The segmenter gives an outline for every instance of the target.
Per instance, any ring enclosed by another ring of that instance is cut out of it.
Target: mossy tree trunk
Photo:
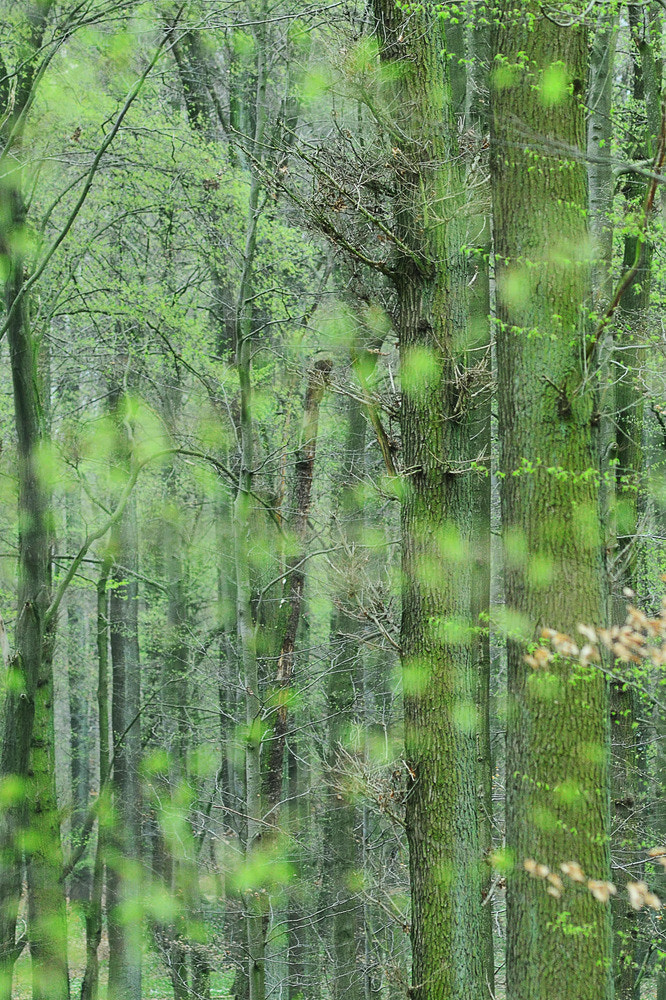
[[[642,558],[641,525],[645,523],[646,503],[644,448],[644,377],[641,371],[643,348],[649,338],[649,313],[652,283],[653,245],[631,225],[630,218],[640,213],[645,197],[646,181],[629,175],[624,188],[628,218],[623,240],[623,274],[636,267],[636,279],[623,294],[614,331],[612,375],[615,395],[614,420],[616,469],[615,513],[616,543],[612,578],[614,621],[623,622],[627,600],[622,591],[625,587],[636,592],[640,603]],[[618,681],[611,686],[612,783],[614,880],[622,891],[628,882],[643,879],[641,812],[646,790],[644,744],[636,690]],[[654,157],[660,129],[661,68],[658,60],[661,49],[660,12],[655,4],[647,4],[644,11],[630,5],[628,17],[633,43],[630,84],[635,111],[632,147],[626,152],[636,160]],[[640,931],[642,919],[627,903],[623,890],[613,902],[615,965],[615,992],[617,1000],[636,1000],[640,995],[639,975],[645,956]]]
[[[28,224],[23,187],[26,177],[21,141],[26,113],[34,97],[42,49],[52,5],[51,0],[25,3],[17,14],[20,19],[20,41],[13,53],[17,68],[11,72],[5,63],[6,50],[0,54],[0,96],[6,111],[0,126],[0,149],[4,166],[0,195],[0,255],[4,263],[4,294],[17,442],[19,547],[18,560],[18,611],[15,629],[15,651],[6,664],[8,681],[4,695],[0,779],[9,794],[0,816],[0,997],[11,997],[13,964],[28,941],[31,949],[34,997],[40,1000],[48,995],[60,1000],[68,998],[67,933],[59,818],[55,791],[52,657],[54,625],[48,618],[51,589],[52,512],[50,487],[39,453],[49,439],[45,411],[49,405],[42,390],[38,343],[30,315],[31,298],[26,279],[29,263],[24,254]],[[17,916],[22,887],[22,862],[25,860],[28,889],[28,932],[17,939]]]
[[[13,677],[5,707],[0,775],[25,783],[18,795],[26,797],[8,817],[11,838],[19,832],[12,820],[22,817],[29,833],[24,842],[28,895],[28,937],[32,960],[33,994],[37,1000],[50,996],[58,1000],[69,997],[66,917],[59,813],[56,801],[52,661],[55,623],[49,621],[48,611],[51,597],[51,561],[53,521],[50,485],[39,455],[48,438],[40,380],[39,347],[31,326],[30,301],[24,290],[24,260],[16,249],[24,235],[25,209],[20,191],[5,192],[9,203],[4,235],[11,248],[6,286],[6,303],[9,316],[8,335],[18,447],[19,523],[19,607],[15,635],[16,652],[11,665]],[[8,845],[7,872],[20,867],[20,838]],[[15,920],[16,895],[2,896],[11,922]],[[12,887],[14,894],[21,885],[17,880]],[[13,943],[10,927],[7,944]]]
[[[546,626],[574,635],[578,622],[599,623],[604,611],[599,510],[595,401],[586,364],[585,309],[589,301],[590,275],[586,174],[581,152],[585,150],[585,97],[587,70],[587,37],[583,19],[573,16],[565,27],[546,18],[537,2],[520,5],[500,4],[494,44],[492,176],[495,222],[499,423],[502,457],[502,496],[507,606],[514,622],[508,643],[507,780],[507,848],[512,869],[507,889],[507,997],[511,1000],[602,1000],[612,995],[612,952],[610,906],[597,901],[586,888],[568,883],[559,899],[557,886],[531,877],[522,866],[530,858],[558,872],[559,864],[575,859],[592,880],[609,878],[608,696],[603,675],[560,659],[535,670],[524,661],[528,646]]]
[[[403,581],[401,639],[405,711],[405,749],[410,785],[405,803],[412,897],[412,996],[418,1000],[475,1000],[484,995],[480,851],[478,821],[475,685],[473,675],[472,582],[470,538],[473,521],[474,490],[471,476],[466,323],[467,265],[463,250],[467,237],[463,216],[464,194],[447,73],[445,40],[438,8],[428,2],[406,13],[391,0],[375,0],[375,13],[382,60],[390,68],[386,85],[395,127],[391,137],[395,161],[397,247],[394,266],[402,387],[401,422],[405,474],[402,485]]]

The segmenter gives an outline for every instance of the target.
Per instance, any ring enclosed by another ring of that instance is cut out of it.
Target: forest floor
[[[72,1000],[78,1000],[85,967],[85,925],[80,910],[71,906],[68,915],[70,977]],[[157,952],[152,947],[146,947],[144,955],[142,994],[145,1000],[173,1000],[173,990],[167,969]],[[27,947],[15,967],[13,1000],[31,1000],[32,993],[30,957]],[[231,990],[233,983],[233,969],[223,969],[211,972],[211,1000],[231,1000]],[[100,983],[99,1000],[107,1000],[108,952],[108,941],[105,932],[99,949],[100,969]],[[656,979],[651,975],[642,982],[641,1000],[656,1000],[657,994]],[[504,982],[497,984],[495,994],[496,1000],[505,1000]]]
[[[75,1000],[79,997],[85,966],[85,927],[83,919],[78,909],[70,908],[68,917],[70,977],[71,983],[71,997]],[[157,953],[152,948],[146,948],[144,958],[142,994],[148,1000],[173,1000],[173,990],[167,969]],[[30,958],[27,948],[15,966],[13,1000],[31,1000],[32,994]],[[211,972],[211,1000],[230,1000],[233,971],[229,969]],[[100,968],[100,987],[99,1000],[106,1000],[107,994],[108,959],[108,942],[105,933],[99,948]]]

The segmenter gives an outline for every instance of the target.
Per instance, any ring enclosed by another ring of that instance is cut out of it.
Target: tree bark
[[[625,588],[638,592],[641,588],[641,540],[639,535],[646,511],[644,455],[644,401],[641,370],[641,347],[649,337],[648,320],[652,283],[652,244],[630,230],[624,236],[622,273],[626,273],[638,263],[635,281],[627,288],[620,303],[612,346],[613,377],[615,401],[613,427],[615,434],[615,530],[614,571],[611,578],[614,619],[621,622],[625,614],[626,599],[621,591]],[[617,1000],[637,1000],[640,996],[639,972],[643,959],[640,936],[641,917],[625,901],[626,882],[642,880],[645,869],[635,863],[641,859],[642,835],[640,814],[646,788],[641,745],[645,741],[637,717],[637,699],[635,689],[617,682],[611,683],[612,797],[614,825],[612,845],[615,881],[621,891],[613,901],[615,968],[615,993]],[[653,156],[660,127],[658,109],[661,85],[655,63],[662,39],[649,36],[659,17],[653,4],[643,12],[630,5],[628,16],[634,47],[631,70],[631,88],[636,107],[645,111],[635,123],[635,140],[627,155],[639,159]],[[625,186],[626,212],[639,211],[645,197],[646,184],[642,179],[629,177]]]
[[[276,677],[276,704],[271,740],[269,745],[266,781],[268,814],[272,823],[277,824],[283,785],[285,749],[289,704],[289,695],[293,677],[296,643],[300,621],[306,575],[304,563],[307,555],[308,522],[311,504],[320,407],[324,395],[327,376],[332,366],[329,360],[315,362],[308,376],[299,446],[296,458],[293,503],[289,526],[293,551],[286,562],[284,595],[285,617],[281,638]]]
[[[99,993],[99,946],[101,941],[103,925],[103,912],[102,907],[104,887],[106,836],[106,827],[109,819],[110,801],[109,775],[110,755],[109,706],[109,610],[108,579],[112,564],[110,556],[105,554],[96,589],[97,604],[96,615],[96,631],[98,666],[97,689],[99,791],[100,798],[97,840],[94,851],[92,882],[85,910],[86,952],[86,964],[81,989],[81,1000],[97,1000]]]
[[[39,1000],[48,992],[56,1000],[65,1000],[69,994],[66,920],[59,821],[55,792],[52,666],[53,633],[46,633],[45,616],[50,600],[52,524],[50,488],[39,462],[39,448],[48,437],[42,406],[38,352],[31,326],[29,295],[25,291],[25,266],[22,247],[27,219],[21,186],[23,161],[20,156],[12,167],[7,163],[0,191],[2,206],[0,248],[7,267],[4,290],[18,449],[19,522],[18,613],[15,629],[15,652],[6,665],[8,685],[3,707],[2,746],[0,753],[0,778],[12,792],[0,814],[0,997],[6,1000],[11,996],[13,966],[27,940],[16,937],[18,907],[21,896],[22,834],[27,827],[32,833],[25,856],[28,880],[28,932],[32,958],[34,997]],[[26,111],[33,98],[41,48],[53,0],[26,4],[21,12],[21,40],[15,74],[9,74],[1,56],[0,65],[7,111],[0,126],[0,146],[3,157],[20,145]],[[10,99],[8,81],[14,77],[15,87]]]
[[[253,440],[251,390],[251,344],[248,331],[243,331],[238,343],[236,365],[239,376],[241,399],[240,407],[241,465],[238,490],[233,511],[234,552],[236,575],[236,622],[245,691],[246,725],[245,748],[247,829],[245,847],[246,860],[251,862],[254,854],[260,850],[264,819],[261,766],[262,719],[255,631],[252,616],[250,575],[248,553],[251,526],[250,513],[253,467]],[[247,892],[246,897],[246,922],[248,941],[249,1000],[265,1000],[265,953],[263,901],[261,893]]]
[[[417,1000],[477,1000],[483,993],[481,869],[478,820],[475,684],[473,674],[470,547],[473,499],[469,426],[469,401],[466,395],[466,263],[462,249],[467,237],[462,214],[464,195],[446,66],[445,42],[435,4],[425,3],[406,16],[392,0],[377,0],[374,6],[382,60],[400,70],[390,88],[397,131],[405,137],[396,150],[396,221],[402,249],[396,256],[394,279],[398,300],[397,319],[402,381],[401,424],[405,471],[402,487],[403,585],[401,637],[405,715],[405,751],[410,784],[405,804],[412,896],[412,996]]]
[[[109,1000],[141,1000],[142,976],[141,859],[141,792],[139,770],[141,755],[140,714],[140,669],[138,627],[138,542],[136,498],[133,494],[120,521],[114,525],[110,541],[114,562],[112,573],[113,584],[109,599],[110,641],[112,668],[112,697],[113,767],[112,784],[114,821],[107,853],[107,918],[109,941]],[[130,448],[123,410],[124,400],[117,397],[115,416],[117,425],[119,462],[122,467],[128,465]]]
[[[82,591],[70,587],[67,597],[67,622],[66,635],[70,728],[70,774],[72,806],[70,824],[72,849],[76,849],[80,844],[90,803],[90,725],[89,686],[86,675],[87,658],[86,627],[85,622],[87,610]],[[68,553],[74,553],[80,533],[80,495],[75,491],[66,497],[65,523]],[[86,904],[91,890],[91,872],[85,865],[76,867],[69,880],[69,899]]]
[[[15,942],[16,917],[20,888],[21,849],[17,840],[21,819],[31,832],[25,854],[28,888],[28,938],[31,949],[34,997],[39,1000],[49,994],[57,999],[69,997],[65,898],[62,882],[62,854],[55,786],[52,657],[54,634],[44,623],[51,593],[52,512],[50,487],[40,466],[39,449],[48,438],[40,394],[38,351],[30,325],[29,298],[23,293],[24,260],[16,248],[25,224],[25,210],[19,190],[6,190],[8,217],[2,237],[8,250],[9,272],[4,289],[9,317],[8,335],[18,446],[19,514],[19,608],[15,635],[16,653],[10,665],[13,678],[6,700],[0,775],[18,784],[3,821],[2,839],[3,869],[1,877],[3,908],[1,953],[4,967],[0,973],[5,988],[11,988],[11,966],[18,954]]]
[[[344,775],[337,770],[337,758],[347,742],[350,728],[358,714],[358,694],[361,686],[359,622],[353,613],[359,569],[354,564],[354,549],[363,536],[363,506],[359,496],[365,468],[366,422],[363,403],[351,395],[347,403],[347,433],[342,464],[342,481],[337,519],[346,557],[342,569],[343,589],[338,593],[331,637],[332,646],[330,672],[327,687],[327,714],[330,718],[327,753],[330,772],[325,837],[327,901],[331,914],[332,995],[335,1000],[361,1000],[363,983],[357,957],[361,904],[353,884],[353,874],[360,862],[358,840],[362,816],[345,788]]]
[[[644,342],[650,297],[651,246],[645,246],[637,281],[625,294],[619,312],[619,337],[625,349],[617,353],[615,397],[616,459],[616,514],[617,540],[615,552],[615,572],[612,578],[614,619],[623,622],[627,601],[620,591],[626,587],[636,592],[640,587],[640,540],[637,536],[645,505],[645,492],[643,480],[643,418],[644,402],[640,381],[640,343]],[[611,685],[612,799],[614,835],[612,841],[613,879],[620,891],[613,902],[615,959],[615,1000],[637,1000],[636,980],[639,969],[639,915],[627,904],[625,888],[628,881],[639,881],[644,874],[635,862],[641,858],[642,833],[640,818],[640,803],[644,793],[640,746],[643,740],[637,718],[636,692],[629,686],[613,680]],[[624,240],[624,269],[633,266],[636,253],[636,238],[628,235]]]
[[[492,669],[490,633],[491,586],[493,568],[491,559],[492,443],[492,367],[491,288],[492,220],[490,197],[482,191],[478,194],[469,229],[474,236],[469,316],[470,360],[479,371],[470,428],[479,467],[474,485],[474,502],[472,594],[472,621],[476,630],[474,652],[476,673],[477,733],[477,785],[479,800],[479,837],[483,862],[481,872],[483,955],[484,996],[491,998],[495,995],[495,970],[493,900],[488,898],[492,891],[493,809],[493,756],[491,732],[491,691]],[[468,169],[473,181],[477,171],[489,171],[486,137],[489,127],[489,76],[491,53],[491,37],[486,3],[471,7],[467,36],[466,131],[472,133],[475,146],[475,161]]]
[[[556,25],[532,2],[520,6],[500,4],[494,46],[492,165],[497,286],[499,415],[507,605],[517,624],[508,641],[507,780],[507,851],[511,870],[507,891],[507,997],[511,1000],[602,1000],[612,995],[610,906],[597,902],[588,890],[568,883],[560,899],[558,887],[531,877],[523,866],[532,858],[558,872],[559,864],[576,859],[590,879],[609,879],[608,698],[602,674],[582,671],[563,657],[537,670],[525,663],[526,646],[547,626],[575,636],[578,622],[599,623],[604,616],[594,400],[585,369],[584,309],[590,293],[589,233],[586,221],[587,193],[583,158],[559,153],[559,149],[585,150],[585,113],[582,105],[587,71],[587,38],[582,18],[572,17],[569,26]]]

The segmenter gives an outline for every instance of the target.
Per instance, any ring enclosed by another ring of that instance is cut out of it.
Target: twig
[[[663,169],[666,156],[666,101],[662,106],[661,126],[658,149],[653,166],[652,178],[645,197],[642,215],[642,219],[637,238],[635,258],[632,264],[622,277],[611,302],[597,327],[596,331],[587,344],[586,357],[589,362],[602,335],[612,320],[621,302],[624,295],[634,282],[639,272],[643,249],[647,239],[647,231],[659,182],[663,180]]]
[[[110,131],[101,144],[87,174],[83,188],[63,227],[48,249],[41,263],[26,282],[22,286],[18,294],[13,301],[0,330],[0,340],[4,337],[21,302],[40,278],[48,266],[53,256],[68,234],[85,202],[94,180],[101,160],[117,134],[127,113],[142,89],[148,76],[156,64],[166,44],[166,35],[159,43],[153,56],[143,74],[131,89]]]

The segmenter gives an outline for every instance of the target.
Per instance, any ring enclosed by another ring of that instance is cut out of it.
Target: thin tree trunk
[[[112,662],[113,798],[114,822],[107,855],[107,921],[109,941],[109,1000],[141,1000],[142,963],[141,874],[141,792],[139,774],[141,750],[140,725],[140,674],[138,628],[138,542],[136,497],[132,496],[122,518],[113,528],[110,544],[114,559],[113,582],[109,603],[111,658]],[[117,418],[120,460],[125,464],[128,460],[128,443],[121,412],[122,400],[117,400]]]
[[[240,405],[241,465],[238,490],[233,511],[234,551],[236,574],[236,616],[241,665],[245,690],[246,712],[246,729],[245,746],[247,827],[245,847],[246,859],[251,862],[254,854],[260,850],[264,821],[261,770],[262,715],[259,694],[259,677],[254,624],[252,619],[250,578],[248,552],[251,523],[250,513],[253,467],[253,444],[251,378],[251,345],[249,332],[243,331],[238,343],[236,365],[239,376],[241,398]],[[265,952],[263,899],[260,893],[247,892],[246,897],[246,918],[248,954],[249,1000],[265,1000]]]
[[[638,879],[638,870],[625,866],[636,859],[636,755],[635,698],[632,690],[614,682],[611,686],[611,779],[613,822],[612,856],[614,864],[611,877],[621,891],[612,901],[615,993],[617,1000],[634,1000],[638,914],[627,904],[626,881]],[[596,311],[602,315],[613,296],[613,226],[612,217],[614,190],[611,159],[611,145],[613,136],[612,95],[618,15],[610,9],[602,9],[597,18],[590,59],[588,142],[588,171],[591,237],[593,241],[593,284]],[[624,470],[616,469],[618,437],[630,441],[619,428],[634,416],[632,401],[627,399],[627,388],[616,383],[613,330],[609,329],[603,336],[599,349],[600,391],[599,395],[600,513],[604,533],[603,551],[606,562],[606,617],[610,622],[623,615],[623,602],[615,592],[619,581],[615,567],[625,561],[634,543],[633,534],[636,528],[634,497],[626,476],[633,477],[625,461],[636,457],[623,448]],[[631,266],[634,256],[628,246],[625,237],[625,268]],[[632,586],[634,581],[627,577],[626,568],[621,573],[625,586]],[[618,550],[618,528],[625,533]],[[632,414],[623,415],[624,406],[628,404]]]
[[[361,1000],[363,981],[357,957],[361,910],[361,902],[353,885],[353,873],[359,863],[359,832],[362,816],[345,786],[344,775],[337,767],[337,758],[345,746],[351,726],[358,712],[357,695],[361,687],[359,621],[353,614],[359,569],[355,565],[354,547],[362,540],[363,508],[360,492],[365,466],[366,422],[363,403],[351,395],[347,403],[347,433],[341,471],[342,479],[337,519],[345,553],[342,574],[344,587],[339,591],[331,635],[332,653],[327,688],[327,714],[330,718],[327,753],[330,772],[325,837],[327,901],[331,911],[332,993],[333,1000]]]
[[[191,658],[187,637],[191,630],[188,602],[188,576],[183,524],[178,514],[177,471],[175,467],[170,469],[167,478],[164,535],[164,547],[168,585],[167,634],[165,665],[165,693],[168,704],[176,706],[175,710],[167,707],[165,717],[175,711],[167,744],[170,750],[169,796],[173,823],[177,816],[182,832],[163,841],[164,851],[169,856],[171,880],[170,891],[179,904],[179,910],[167,933],[169,948],[168,964],[176,1000],[193,995],[199,1000],[205,1000],[210,994],[210,966],[205,943],[205,927],[202,917],[197,863],[200,845],[194,837],[190,804],[194,797],[195,777],[189,773],[188,746],[192,720],[189,714]],[[169,425],[175,427],[179,397],[175,392],[169,406]]]
[[[478,633],[474,651],[477,675],[476,695],[477,711],[477,785],[479,800],[479,834],[482,857],[481,890],[484,903],[482,923],[485,997],[493,998],[495,990],[493,902],[490,898],[493,875],[491,864],[493,845],[493,759],[491,733],[491,680],[492,670],[490,632],[491,581],[491,515],[492,481],[491,475],[492,357],[490,259],[492,250],[492,223],[490,199],[479,194],[477,212],[472,216],[470,231],[475,234],[472,285],[469,302],[470,353],[472,364],[480,370],[470,429],[480,471],[475,482],[472,591],[472,621]],[[479,151],[474,169],[488,170],[486,137],[489,127],[489,100],[488,83],[491,54],[491,35],[485,3],[471,8],[467,36],[466,127],[472,132]]]
[[[280,801],[282,797],[284,764],[290,688],[293,676],[296,642],[300,622],[306,574],[304,564],[307,553],[308,521],[310,513],[320,408],[331,363],[326,359],[315,363],[308,376],[299,446],[296,458],[293,505],[290,520],[290,533],[293,537],[294,552],[287,560],[284,602],[286,620],[282,632],[276,679],[276,696],[277,704],[268,755],[267,776],[267,804],[271,821],[277,825]]]
[[[20,844],[21,830],[26,820],[29,800],[27,780],[35,707],[35,690],[43,642],[40,615],[32,606],[33,590],[37,591],[44,606],[47,598],[41,587],[48,576],[45,545],[46,496],[36,468],[34,451],[39,440],[40,430],[37,400],[32,389],[33,371],[31,354],[27,353],[27,310],[24,304],[9,330],[11,357],[17,356],[15,382],[18,402],[21,390],[21,367],[31,367],[22,377],[28,381],[29,392],[23,403],[24,415],[19,440],[22,486],[19,510],[26,503],[38,503],[37,520],[27,521],[21,536],[21,585],[19,615],[16,630],[16,652],[5,665],[8,675],[15,674],[16,684],[8,686],[3,707],[2,744],[0,750],[0,777],[18,782],[15,795],[0,812],[0,994],[3,1000],[11,999],[13,965],[23,949],[16,942],[17,918],[21,892],[22,849]],[[3,190],[2,194],[13,214],[13,223],[2,234],[2,246],[8,248],[15,227],[19,227],[24,219],[18,192]],[[23,279],[23,260],[14,258],[12,270],[5,285],[6,308],[10,308],[21,287]]]
[[[86,952],[86,964],[81,989],[81,1000],[97,1000],[99,993],[99,946],[101,941],[103,925],[103,914],[102,907],[104,884],[106,839],[106,827],[109,817],[110,799],[109,776],[110,751],[109,712],[109,600],[107,587],[113,559],[105,555],[96,589],[97,602],[96,630],[98,665],[97,692],[98,732],[99,791],[100,798],[97,840],[94,853],[92,884],[85,912]]]
[[[650,296],[651,248],[646,246],[637,282],[624,296],[619,317],[625,348],[618,357],[621,374],[615,385],[617,543],[615,558],[616,571],[612,581],[615,585],[614,618],[622,622],[627,600],[618,592],[621,585],[636,591],[639,587],[639,540],[637,536],[644,511],[643,456],[643,397],[639,383],[639,344],[644,341]],[[611,682],[612,802],[614,813],[614,833],[612,847],[614,865],[613,878],[619,890],[624,890],[628,881],[639,881],[644,873],[635,864],[640,859],[643,833],[640,818],[640,805],[643,789],[640,763],[642,735],[637,722],[636,694],[632,688],[617,682]],[[615,942],[615,1000],[636,1000],[640,993],[635,987],[639,964],[638,932],[640,916],[626,903],[626,892],[620,891],[613,903]],[[636,237],[625,236],[624,268],[632,266],[636,252]]]
[[[240,467],[237,492],[233,507],[232,522],[236,584],[236,625],[245,695],[245,715],[246,729],[245,750],[247,830],[245,848],[246,860],[251,864],[253,857],[260,851],[265,819],[262,789],[261,752],[263,726],[255,629],[252,612],[249,555],[254,464],[252,385],[253,315],[254,291],[253,282],[262,182],[255,172],[251,178],[243,266],[237,302],[235,336],[235,366],[239,381],[239,413]],[[265,1000],[265,899],[262,893],[245,893],[249,990],[249,1000]],[[266,118],[266,93],[268,82],[268,61],[266,24],[263,20],[257,34],[257,78],[254,147],[257,155],[261,157]]]

